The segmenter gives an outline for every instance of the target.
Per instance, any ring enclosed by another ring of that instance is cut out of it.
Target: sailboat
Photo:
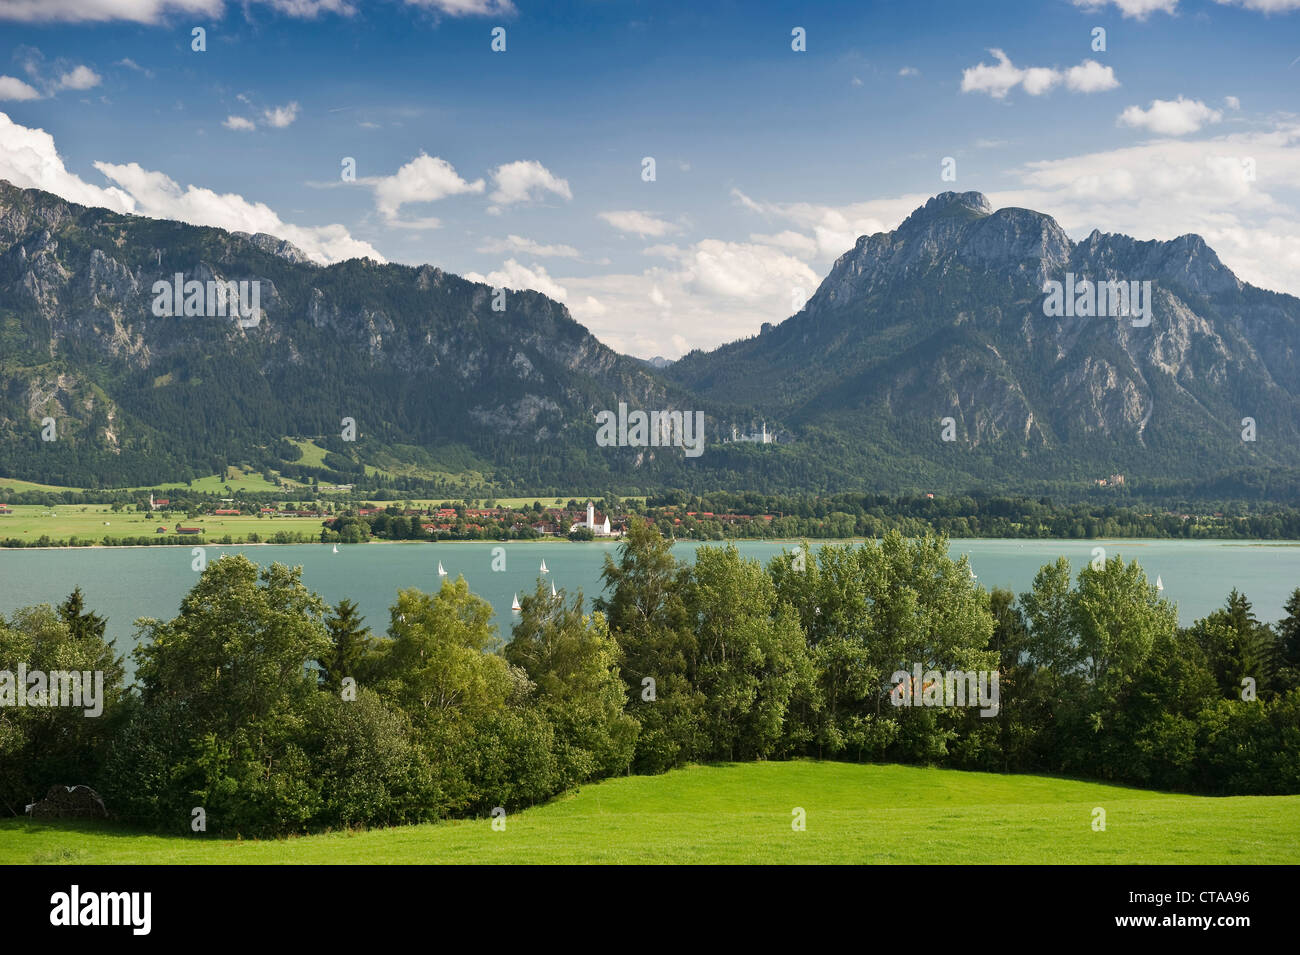
[[[519,599],[516,592],[512,603],[512,611],[517,612],[521,612],[521,607]]]
[[[978,579],[973,569],[968,567],[969,574],[972,581]]]
[[[542,559],[540,567],[540,573],[545,574],[549,572],[544,559]]]
[[[441,577],[447,576],[447,572],[444,568],[441,562],[439,560],[437,573]]]
[[[552,583],[552,596],[553,598],[557,597],[557,592],[554,583]]]
[[[337,544],[334,544],[332,553],[336,554],[340,552],[339,551]]]
[[[1164,586],[1162,580],[1162,578],[1158,575],[1156,583],[1156,588],[1158,592],[1164,591]]]

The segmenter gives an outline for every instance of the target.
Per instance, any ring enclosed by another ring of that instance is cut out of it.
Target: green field
[[[274,492],[281,489],[265,480],[259,472],[230,467],[224,476],[215,474],[196,479],[188,484],[182,481],[165,482],[155,485],[114,489],[146,493],[152,490],[163,491],[181,489],[188,489],[203,493],[222,493],[228,488],[233,491],[247,491]],[[62,492],[69,491],[81,493],[88,489],[83,488],[42,484],[0,476],[0,502],[4,501],[7,494],[28,491]],[[300,485],[288,482],[295,487]]]
[[[107,823],[0,821],[0,863],[572,863],[1205,863],[1300,863],[1300,796],[1211,798],[1177,795],[1048,777],[1001,775],[899,766],[797,761],[690,767],[661,776],[616,778],[590,785],[545,805],[507,816],[505,831],[494,831],[488,819],[267,841],[230,841],[198,836],[145,836]],[[793,809],[806,812],[806,831],[792,830]],[[1106,810],[1106,831],[1092,829],[1093,810]]]
[[[195,539],[199,541],[215,541],[229,535],[236,541],[243,540],[252,532],[264,540],[281,531],[319,536],[323,518],[260,518],[251,515],[231,516],[204,516],[191,520],[174,512],[148,514],[129,510],[114,513],[108,505],[58,505],[52,508],[35,505],[13,505],[11,515],[0,516],[0,539],[38,540],[44,535],[55,541],[76,539],[100,543],[106,537],[115,540],[127,538],[156,536],[156,527],[166,526],[171,536],[177,523],[202,527],[206,533]]]

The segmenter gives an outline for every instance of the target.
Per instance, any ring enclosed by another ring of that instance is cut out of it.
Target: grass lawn
[[[0,863],[64,862],[75,863],[665,863],[1295,863],[1300,861],[1300,797],[1192,797],[1040,776],[1011,776],[900,766],[800,761],[691,767],[656,777],[615,778],[587,786],[548,804],[508,815],[505,831],[494,831],[488,819],[267,841],[230,841],[204,837],[143,835],[110,824],[0,820]],[[792,809],[806,811],[806,831],[792,831]],[[1106,831],[1092,830],[1094,807],[1106,810]]]

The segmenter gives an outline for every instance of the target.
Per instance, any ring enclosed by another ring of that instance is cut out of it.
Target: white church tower
[[[594,536],[611,536],[611,530],[608,515],[605,515],[601,523],[598,526],[595,521],[595,514],[594,503],[589,500],[587,506],[586,521],[577,523],[574,527],[583,527],[591,530]]]

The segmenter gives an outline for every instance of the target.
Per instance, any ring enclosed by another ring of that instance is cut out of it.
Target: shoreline
[[[1300,546],[1300,539],[1214,538],[1062,538],[952,537],[948,539],[950,544],[961,541],[991,541],[1011,543],[1068,543],[1081,544],[1115,542],[1138,545],[1166,542],[1204,545],[1209,544],[1289,547]],[[193,544],[131,544],[109,545],[101,544],[0,547],[0,553],[31,551],[159,550],[172,549],[190,550],[198,546],[213,548],[258,547],[333,547],[334,543],[311,541],[280,543],[264,541],[254,542],[208,543],[199,541]],[[504,540],[375,540],[357,543],[339,544],[340,548],[353,548],[377,545],[480,545],[503,546],[558,544],[575,546],[618,543],[623,539],[611,537],[603,540],[573,541],[562,538]],[[779,538],[725,538],[721,540],[674,539],[673,544],[717,545],[748,543],[797,544],[805,541],[821,545],[838,543],[859,544],[879,538],[854,537],[848,538],[783,537]]]

